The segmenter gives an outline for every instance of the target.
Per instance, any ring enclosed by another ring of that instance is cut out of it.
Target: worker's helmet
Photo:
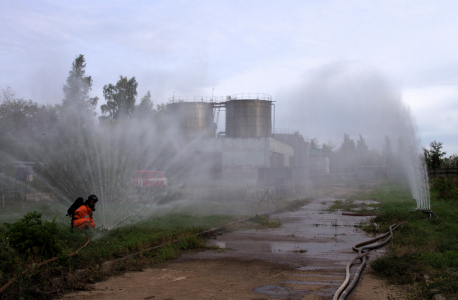
[[[85,204],[89,205],[89,207],[93,210],[95,210],[95,204],[98,200],[97,196],[95,195],[89,195],[87,199]]]
[[[94,201],[94,203],[98,201],[98,199],[96,195],[89,195],[87,199],[88,202],[90,202]]]

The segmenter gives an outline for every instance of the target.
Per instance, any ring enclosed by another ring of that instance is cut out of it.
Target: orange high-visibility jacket
[[[92,211],[89,207],[88,205],[82,205],[76,210],[75,210],[74,214],[73,227],[75,227],[79,230],[90,226],[95,227],[95,224],[92,217]]]

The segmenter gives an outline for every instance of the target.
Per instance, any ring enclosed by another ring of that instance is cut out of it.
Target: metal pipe
[[[275,134],[275,104],[273,103],[270,104],[273,105],[274,109],[273,120],[272,133]]]

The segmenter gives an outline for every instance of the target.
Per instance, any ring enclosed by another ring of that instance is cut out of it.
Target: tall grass
[[[450,296],[458,293],[458,200],[454,198],[446,198],[443,191],[437,191],[434,180],[431,184],[431,209],[439,217],[433,217],[415,210],[415,201],[411,197],[409,191],[404,187],[396,185],[389,185],[381,186],[377,191],[367,194],[367,198],[378,200],[382,203],[379,209],[379,215],[371,220],[364,228],[375,233],[387,232],[389,226],[395,223],[407,221],[394,234],[394,238],[385,256],[378,258],[371,263],[371,267],[380,275],[393,283],[402,284],[408,284],[412,290],[412,296],[418,299],[427,299],[431,297],[430,290],[435,289]],[[457,188],[454,184],[451,189]]]

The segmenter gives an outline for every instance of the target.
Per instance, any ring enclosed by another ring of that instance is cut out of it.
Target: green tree
[[[111,121],[115,121],[121,118],[130,118],[134,112],[137,93],[138,84],[133,76],[130,80],[126,77],[120,76],[120,80],[115,85],[111,84],[105,85],[103,89],[103,92],[106,102],[107,103],[101,106],[101,110],[103,114],[108,116]]]
[[[15,98],[14,92],[10,87],[2,91],[0,107],[0,150],[12,156],[17,160],[22,160],[27,158],[22,155],[31,148],[30,148],[34,141],[39,143],[43,135],[47,134],[56,123],[58,119],[58,114],[56,106],[46,105],[40,105],[30,100],[25,100],[21,98]]]
[[[166,104],[164,103],[160,104],[158,104],[157,107],[157,111],[160,112],[164,112],[166,109]]]
[[[356,147],[357,163],[358,166],[364,166],[371,165],[370,158],[369,159],[370,154],[369,149],[364,138],[363,138],[361,134],[359,134],[359,138],[356,143]]]
[[[365,140],[362,136],[363,135],[359,134],[359,140],[357,140],[356,148],[358,152],[363,153],[369,152],[368,151],[368,147]]]
[[[319,142],[317,138],[312,138],[310,141],[311,148],[314,149],[320,149],[320,147]]]
[[[442,159],[446,154],[446,152],[441,152],[442,147],[442,143],[434,141],[430,143],[429,158],[430,156],[430,168],[433,170],[437,169],[435,168],[440,168],[442,163]]]
[[[151,94],[149,90],[141,99],[139,104],[135,106],[135,109],[134,114],[136,117],[143,118],[151,118],[155,115],[156,111],[153,107],[154,107],[154,103],[151,99]]]
[[[448,157],[443,158],[441,167],[444,168],[457,168],[458,166],[458,154],[454,154]]]
[[[356,173],[356,165],[357,157],[356,146],[354,140],[350,138],[350,134],[344,134],[344,139],[342,144],[336,153],[337,171],[343,173]]]
[[[344,139],[342,144],[339,150],[340,151],[347,154],[351,154],[355,152],[356,150],[356,148],[355,143],[353,139],[351,139],[349,134],[344,134]]]
[[[66,81],[66,85],[63,86],[64,97],[63,102],[63,107],[70,107],[74,108],[78,110],[91,110],[95,109],[98,101],[98,97],[90,98],[88,94],[91,89],[92,85],[92,80],[91,76],[85,76],[85,71],[86,65],[84,55],[80,54],[81,55],[77,56],[72,64],[72,68]]]

